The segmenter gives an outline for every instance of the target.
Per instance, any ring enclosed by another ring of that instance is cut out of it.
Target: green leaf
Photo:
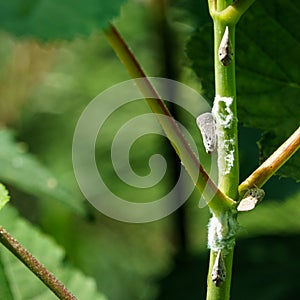
[[[5,229],[25,247],[30,252],[68,288],[78,299],[87,300],[104,300],[107,298],[100,294],[97,290],[95,281],[91,278],[87,277],[79,271],[68,265],[63,262],[65,255],[64,250],[58,246],[55,242],[25,220],[21,218],[13,207],[7,206],[0,214],[1,223]],[[33,299],[37,300],[54,299],[58,299],[45,285],[12,254],[1,246],[0,257],[0,272],[1,286],[0,293],[1,299]]]
[[[174,0],[170,3],[172,10],[172,14],[173,12],[172,18],[178,22],[187,24],[191,26],[201,26],[207,23],[210,23],[210,17],[208,7],[208,2],[206,1],[192,0],[187,1],[185,0]]]
[[[10,199],[8,192],[4,185],[0,183],[0,211]]]
[[[261,142],[262,157],[266,158],[292,134],[300,124],[299,120],[300,102],[300,74],[298,65],[300,49],[300,25],[298,21],[300,17],[300,2],[294,1],[266,0],[268,1],[257,1],[245,15],[237,26],[236,39],[236,49],[235,53],[236,59],[238,110],[238,117],[240,122],[246,126],[263,130],[264,136]],[[213,38],[211,25],[200,29],[190,40],[187,47],[187,52],[192,61],[194,69],[202,81],[206,93],[211,99],[214,95],[213,52]],[[283,168],[279,170],[278,174],[300,180],[300,155],[295,155]]]
[[[11,1],[0,1],[0,27],[17,35],[36,37],[45,40],[66,39],[70,39],[80,35],[88,35],[97,29],[105,27],[111,19],[117,15],[120,7],[124,0],[116,0],[112,1],[104,0],[66,0],[62,1],[56,0],[15,0]]]
[[[4,129],[0,131],[0,178],[2,181],[39,198],[43,196],[56,200],[71,208],[77,213],[83,214],[84,212],[83,204],[77,195],[63,187],[52,173],[44,166],[31,154],[27,152],[24,143],[17,143],[14,139],[13,134],[10,130]]]

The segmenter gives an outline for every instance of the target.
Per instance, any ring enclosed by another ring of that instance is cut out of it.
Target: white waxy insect
[[[211,278],[214,283],[216,287],[220,287],[225,281],[226,277],[226,271],[225,264],[223,260],[221,250],[219,250],[216,257],[214,264],[212,269]]]
[[[220,43],[220,45],[218,50],[218,54],[220,62],[225,66],[227,66],[231,64],[233,54],[232,47],[230,39],[229,30],[228,26],[226,26],[224,34]]]
[[[213,153],[216,150],[217,146],[217,141],[215,129],[215,121],[213,116],[211,113],[207,112],[202,114],[197,117],[196,121],[201,133],[206,152],[209,154]]]
[[[242,199],[239,204],[237,208],[238,211],[249,211],[253,209],[261,202],[265,195],[265,191],[256,187],[254,188],[252,188],[247,191]]]

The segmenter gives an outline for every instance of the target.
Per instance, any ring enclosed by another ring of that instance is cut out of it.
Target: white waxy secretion
[[[213,153],[216,150],[217,146],[217,141],[215,129],[215,121],[213,116],[211,113],[207,112],[202,114],[197,117],[196,121],[201,133],[206,152],[209,154]]]
[[[218,50],[218,54],[220,62],[225,66],[227,66],[231,64],[233,54],[232,47],[230,39],[229,29],[227,25],[226,27]]]
[[[252,188],[247,191],[242,199],[239,204],[237,208],[238,211],[249,211],[253,209],[261,202],[265,195],[265,191],[256,187],[254,188]]]
[[[219,250],[216,257],[212,270],[211,277],[216,287],[220,287],[225,281],[226,277],[226,270],[222,255],[221,250]]]

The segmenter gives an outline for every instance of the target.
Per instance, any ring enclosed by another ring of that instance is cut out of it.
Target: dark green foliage
[[[54,0],[20,0],[6,1],[2,0],[0,3],[0,28],[22,36],[32,37],[44,40],[71,39],[76,37],[89,35],[94,31],[105,27],[111,19],[119,13],[119,9],[124,0],[116,0],[112,1],[102,0],[88,0],[84,1],[78,0],[66,0],[62,1]]]
[[[89,35],[93,31],[103,27],[112,16],[117,14],[121,1],[29,1],[0,1],[0,26],[16,35],[22,35],[21,39],[1,36],[1,65],[9,64],[14,47],[29,36],[48,41],[51,47],[51,40],[73,40],[58,44],[53,63],[41,81],[36,82],[34,90],[29,92],[22,107],[15,107],[19,112],[19,118],[13,122],[15,137],[11,130],[0,130],[0,180],[11,187],[12,203],[27,218],[36,222],[36,227],[50,235],[63,247],[65,251],[22,218],[8,204],[0,214],[0,225],[4,226],[48,266],[61,278],[80,300],[97,299],[95,286],[111,300],[204,299],[206,291],[207,253],[206,239],[209,210],[197,208],[200,196],[196,190],[181,211],[187,217],[180,223],[174,214],[162,220],[147,224],[126,224],[110,219],[89,206],[90,220],[86,219],[84,214],[74,214],[74,210],[83,213],[82,196],[78,191],[72,168],[71,153],[74,128],[83,109],[97,94],[119,82],[130,78],[101,34]],[[257,2],[237,27],[237,50],[239,118],[243,124],[260,129],[243,128],[240,132],[241,178],[245,178],[257,165],[258,155],[255,143],[259,138],[261,131],[267,132],[264,138],[279,139],[272,146],[276,148],[297,126],[298,81],[297,66],[298,59],[294,60],[299,38],[297,10],[288,7],[296,4],[284,0],[278,13],[275,9],[280,3],[268,1],[264,4]],[[293,274],[297,268],[292,251],[298,247],[293,238],[278,239],[278,243],[265,237],[237,242],[236,270],[233,275],[233,299],[238,299],[245,290],[251,299],[274,299],[272,292],[277,290],[279,298],[284,291],[292,300],[293,285],[297,278],[277,275],[283,270],[282,275]],[[297,184],[288,185],[292,180],[273,178],[266,186],[266,198],[253,212],[240,216],[240,237],[277,234],[288,235],[299,232],[300,225]],[[156,43],[161,32],[154,33],[150,7],[140,3],[132,2],[125,6],[121,18],[116,24],[147,73],[152,76],[158,75],[163,63]],[[130,201],[144,201],[162,194],[170,188],[169,172],[159,186],[143,191],[129,187],[118,179],[109,160],[111,142],[119,128],[132,117],[149,111],[142,100],[139,105],[126,107],[114,114],[100,133],[96,151],[99,168],[103,168],[106,181],[115,193],[128,196]],[[25,295],[19,299],[31,299],[34,292],[37,298],[45,300],[45,287],[0,245],[0,299],[14,299],[11,285],[12,279]],[[188,49],[207,95],[214,96],[213,76],[212,27],[199,30],[200,36],[192,40]],[[180,41],[186,40],[187,27],[180,25],[187,20],[189,25],[203,25],[209,21],[206,2],[177,0],[168,13]],[[149,171],[148,158],[155,153],[165,154],[165,140],[152,136],[146,136],[134,142],[129,159],[133,169],[139,175],[147,175]],[[199,131],[192,116],[182,113],[183,123],[190,128],[198,146],[203,148]],[[274,274],[268,282],[258,274],[259,269],[266,275],[271,261]],[[283,67],[279,62],[282,49],[295,45],[295,49],[287,49]],[[11,90],[18,91],[22,77],[14,77]],[[194,77],[184,76],[187,85],[200,87]],[[73,264],[96,281],[80,276],[69,264]],[[47,182],[54,177],[58,180],[56,189],[49,189]],[[12,264],[18,271],[9,279],[6,271]],[[279,41],[285,28],[290,44]],[[183,248],[178,227],[186,234]],[[276,250],[273,258],[268,252],[270,245]],[[273,39],[272,46],[265,49],[267,39]],[[181,50],[176,47],[177,57],[183,58]],[[254,258],[257,252],[263,258],[259,261]],[[194,103],[192,110],[196,111],[199,103]],[[297,174],[299,167],[294,163],[293,168]],[[1,97],[0,101],[7,105],[5,97]],[[184,255],[174,255],[185,249]],[[168,162],[172,155],[167,153]],[[291,166],[287,171],[293,174]]]
[[[265,159],[299,127],[300,95],[300,75],[298,67],[300,48],[299,2],[269,1],[257,1],[238,23],[236,33],[236,47],[235,54],[236,58],[238,110],[238,118],[243,125],[263,130],[265,138],[261,139],[262,157]],[[204,90],[211,99],[214,95],[213,58],[213,47],[212,26],[206,26],[197,31],[188,44],[187,52],[192,61],[194,69],[202,81]],[[285,167],[279,170],[278,174],[300,180],[300,156],[296,155]]]
[[[4,182],[13,186],[31,195],[35,195],[37,197],[45,196],[54,199],[63,203],[76,212],[82,214],[84,211],[83,206],[76,193],[68,190],[65,186],[61,185],[55,176],[31,154],[26,151],[26,144],[18,143],[14,140],[12,131],[3,129],[0,132],[0,167],[1,165],[0,174],[0,179]]]
[[[292,275],[297,273],[300,266],[295,249],[298,249],[300,245],[298,235],[282,236],[277,235],[273,236],[261,236],[253,238],[242,239],[238,241],[235,251],[236,260],[233,270],[233,280],[231,298],[233,300],[241,299],[274,300],[297,299],[298,291],[298,277]],[[209,258],[205,255],[187,255],[176,258],[172,271],[164,278],[160,279],[161,290],[157,300],[164,300],[169,299],[178,300],[187,299],[192,300],[205,299],[207,259]],[[292,264],[290,260],[294,260]]]

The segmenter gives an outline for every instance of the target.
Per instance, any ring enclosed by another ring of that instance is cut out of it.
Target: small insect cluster
[[[255,208],[263,199],[265,195],[265,191],[256,187],[255,187],[253,188],[252,188],[247,191],[242,199],[239,204],[237,208],[238,211],[249,211]]]
[[[197,117],[196,121],[201,133],[203,139],[203,143],[205,147],[206,153],[211,154],[216,150],[217,146],[217,141],[215,129],[215,121],[213,116],[211,113],[207,112],[202,114]]]
[[[216,257],[214,264],[212,269],[211,278],[214,283],[216,287],[220,287],[225,281],[226,277],[226,270],[222,255],[221,250],[219,250]]]
[[[224,34],[220,43],[220,45],[218,50],[218,54],[220,62],[225,66],[231,65],[230,64],[232,60],[233,54],[233,52],[232,47],[230,39],[229,30],[228,26],[226,26]]]

